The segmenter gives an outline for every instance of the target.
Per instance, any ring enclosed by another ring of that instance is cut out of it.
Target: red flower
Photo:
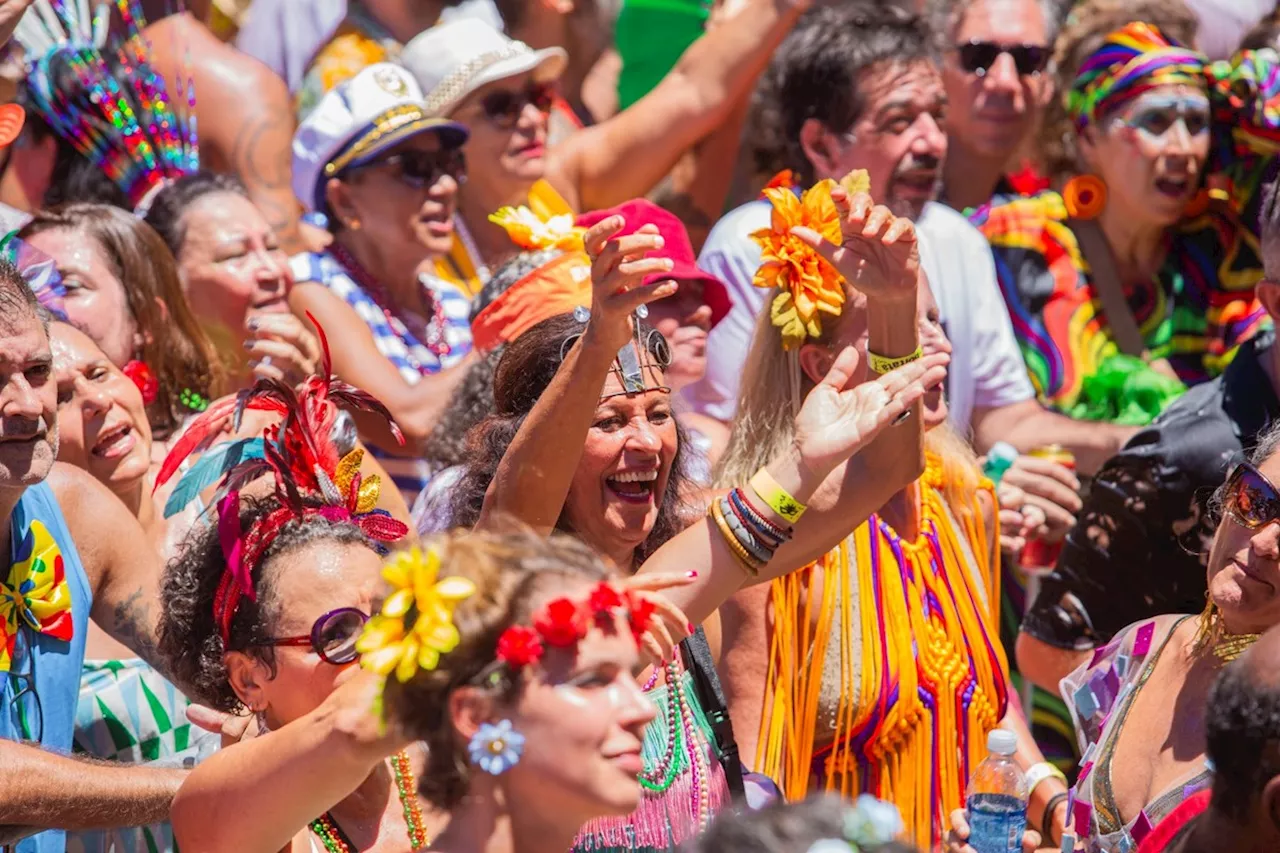
[[[516,625],[507,628],[499,638],[496,651],[497,659],[512,669],[519,669],[539,661],[543,653],[542,641],[534,630],[525,626]]]
[[[622,595],[610,583],[602,582],[593,589],[588,599],[588,610],[599,618],[607,618],[611,616],[613,611],[623,605]]]
[[[157,398],[159,390],[159,383],[150,367],[145,362],[138,360],[131,360],[124,365],[122,371],[138,388],[143,398],[144,404],[151,405]]]
[[[656,607],[652,600],[627,592],[627,603],[629,610],[629,623],[635,639],[638,645],[642,637],[647,631],[651,623]]]
[[[578,605],[566,597],[550,601],[533,623],[535,628],[547,644],[558,647],[567,647],[576,645],[586,634],[586,625]]]

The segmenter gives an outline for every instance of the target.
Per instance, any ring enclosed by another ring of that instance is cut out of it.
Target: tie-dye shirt
[[[1215,117],[1209,172],[1230,178],[1229,198],[1215,200],[1199,214],[1187,217],[1166,232],[1166,259],[1153,279],[1124,283],[1128,304],[1152,359],[1166,359],[1183,382],[1192,386],[1219,375],[1241,345],[1266,322],[1266,314],[1254,298],[1254,288],[1263,273],[1256,226],[1261,187],[1280,142],[1280,59],[1273,50],[1243,52],[1230,62],[1215,63],[1205,68]],[[1041,401],[1066,411],[1081,401],[1083,383],[1119,350],[1074,232],[1067,225],[1067,210],[1059,193],[1046,191],[1030,197],[998,196],[971,217],[993,246],[997,275],[1028,370]]]

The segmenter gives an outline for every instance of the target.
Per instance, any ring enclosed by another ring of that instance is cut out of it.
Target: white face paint
[[[589,708],[591,704],[583,691],[579,688],[570,684],[560,684],[555,686],[554,690],[559,697],[563,699],[566,703],[575,707],[581,710],[585,710]]]

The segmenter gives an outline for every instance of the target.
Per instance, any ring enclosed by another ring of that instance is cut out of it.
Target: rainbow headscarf
[[[1065,97],[1067,112],[1079,130],[1153,88],[1174,84],[1191,85],[1204,89],[1208,86],[1204,73],[1206,58],[1201,54],[1166,36],[1155,26],[1140,22],[1132,22],[1110,34],[1096,51],[1083,62]]]

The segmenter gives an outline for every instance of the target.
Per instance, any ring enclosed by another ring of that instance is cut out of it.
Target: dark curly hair
[[[469,432],[467,444],[468,469],[454,492],[450,516],[455,526],[472,527],[479,520],[485,496],[502,459],[525,419],[560,368],[562,354],[569,340],[582,332],[584,326],[569,313],[542,321],[508,344],[498,362],[493,381],[494,411]],[[681,496],[686,493],[687,477],[683,465],[686,436],[677,423],[678,445],[653,530],[636,552],[637,565],[687,525],[686,506]],[[650,341],[650,353],[656,358],[665,343],[660,335],[641,324],[641,338]],[[563,512],[557,525],[562,531],[572,533]]]
[[[859,85],[867,74],[882,63],[907,64],[919,61],[935,63],[937,58],[933,36],[924,19],[894,5],[872,0],[858,0],[831,5],[820,5],[808,11],[776,51],[755,92],[748,124],[751,154],[758,174],[768,176],[790,168],[805,187],[815,182],[813,167],[800,144],[800,130],[808,119],[816,119],[836,133],[849,131],[867,109]]]
[[[789,853],[806,850],[819,841],[829,839],[843,840],[846,818],[855,806],[841,797],[829,794],[819,794],[797,803],[778,802],[758,811],[748,811],[741,814],[731,811],[725,812],[701,835],[681,848],[682,853]],[[914,848],[895,842],[872,848],[863,848],[866,853],[913,853]]]
[[[496,368],[505,348],[500,347],[483,355],[469,367],[467,373],[454,391],[448,407],[429,435],[423,449],[423,456],[434,472],[470,462],[467,438],[469,431],[493,411],[493,379]]]
[[[223,658],[226,651],[246,652],[270,666],[275,677],[273,648],[259,644],[270,637],[284,605],[275,594],[272,564],[275,557],[318,542],[359,545],[375,550],[358,526],[347,522],[335,522],[316,515],[286,523],[252,570],[256,599],[242,598],[231,624],[229,645],[224,646],[213,612],[215,595],[226,566],[216,524],[203,524],[192,528],[177,556],[166,565],[161,582],[162,609],[158,629],[158,648],[176,682],[190,699],[221,711],[234,712],[243,706],[230,684]],[[247,530],[279,506],[276,498],[243,497],[240,515],[241,530]]]
[[[1214,767],[1211,806],[1216,811],[1238,821],[1247,819],[1266,783],[1280,774],[1280,687],[1269,678],[1259,679],[1244,660],[1228,666],[1215,684],[1210,695],[1205,719],[1207,754]]]
[[[466,743],[451,726],[449,695],[462,686],[475,685],[481,673],[495,662],[498,637],[513,624],[530,624],[536,604],[555,594],[562,594],[567,580],[600,581],[610,578],[609,570],[591,549],[569,536],[557,535],[546,538],[514,525],[511,530],[478,532],[460,531],[440,537],[433,542],[440,558],[441,576],[460,575],[475,583],[476,593],[459,603],[453,617],[461,639],[456,647],[441,657],[436,669],[420,671],[405,684],[388,678],[383,705],[389,717],[397,721],[411,737],[426,742],[429,761],[420,779],[419,792],[435,806],[447,810],[459,804],[468,790],[470,774]],[[495,683],[486,682],[484,689],[494,690],[497,701],[508,704],[519,696],[522,679],[500,676]]]

